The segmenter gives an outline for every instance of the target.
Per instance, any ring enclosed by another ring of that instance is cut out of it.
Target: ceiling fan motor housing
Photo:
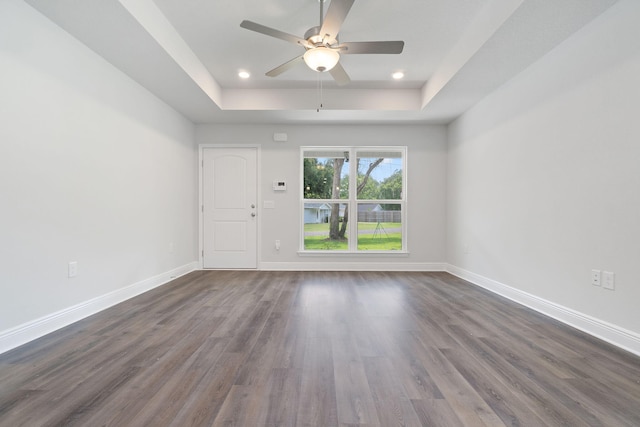
[[[304,39],[308,41],[312,44],[316,46],[322,45],[327,46],[332,46],[338,43],[337,37],[328,39],[323,37],[327,35],[320,35],[320,31],[321,27],[319,26],[315,26],[306,31],[304,35]]]

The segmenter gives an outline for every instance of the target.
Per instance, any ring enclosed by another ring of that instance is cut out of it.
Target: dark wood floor
[[[640,359],[444,273],[375,273],[212,271],[194,273],[0,356],[0,425],[5,426],[280,426],[539,426],[640,426]]]

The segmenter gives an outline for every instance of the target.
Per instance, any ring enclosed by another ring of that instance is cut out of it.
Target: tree
[[[401,199],[403,190],[402,185],[402,170],[396,170],[393,174],[386,178],[381,184],[379,188],[379,193],[380,199]],[[382,206],[384,210],[399,210],[401,205],[397,204],[386,204]]]
[[[303,160],[304,190],[304,197],[308,199],[327,199],[332,197],[332,191],[330,185],[333,178],[334,172],[332,161],[328,161],[324,163],[319,163],[317,158],[306,158]]]
[[[357,195],[360,195],[362,191],[366,186],[369,180],[370,176],[370,175],[377,166],[384,161],[384,158],[378,158],[378,159],[371,163],[370,163],[368,168],[364,175],[363,174],[362,179],[357,179],[361,182],[358,183],[357,190]]]
[[[358,194],[358,199],[376,199],[380,198],[379,195],[379,189],[380,183],[373,178],[369,178],[362,188]],[[359,179],[362,180],[362,176],[359,176]]]
[[[345,208],[342,224],[339,221],[339,203],[334,203],[332,206],[330,224],[330,239],[335,240],[343,240],[346,233],[349,213],[348,204]],[[345,158],[335,158],[333,164],[334,170],[332,194],[332,198],[339,198],[339,191],[341,171],[345,161]],[[359,196],[366,186],[369,181],[371,173],[378,165],[384,161],[384,158],[377,158],[374,162],[370,163],[366,172],[362,176],[358,176],[358,184],[356,190],[356,195]]]
[[[344,239],[344,233],[341,233],[339,227],[339,213],[340,203],[333,203],[331,208],[330,223],[329,236],[331,240],[340,240]],[[338,199],[340,196],[340,188],[341,174],[345,159],[343,158],[335,158],[333,162],[332,197],[332,199]],[[344,223],[347,221],[347,212],[345,208]]]
[[[349,176],[342,177],[342,172],[346,159],[340,158],[326,159],[323,164],[318,158],[303,158],[304,199],[330,199],[339,200],[348,198]],[[358,172],[356,194],[358,198],[364,198],[377,199],[380,184],[370,176],[373,171],[385,158],[379,158],[369,164],[365,173]],[[332,203],[329,224],[329,239],[334,240],[344,240],[347,229],[349,214],[348,205],[344,210],[342,221],[340,221],[340,203]],[[356,169],[360,172],[360,166]]]

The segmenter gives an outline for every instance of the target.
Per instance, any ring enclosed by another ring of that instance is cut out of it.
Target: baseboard
[[[549,301],[507,285],[455,266],[447,264],[446,271],[465,280],[557,320],[625,350],[640,356],[640,335],[636,333],[558,304]]]
[[[169,271],[84,302],[7,330],[0,332],[0,354],[5,352],[80,320],[143,293],[160,286],[176,278],[198,269],[198,262],[192,262]]]
[[[445,271],[446,263],[410,263],[388,262],[378,262],[374,263],[368,262],[291,262],[261,262],[259,269],[266,271],[418,271],[422,272],[439,271]]]

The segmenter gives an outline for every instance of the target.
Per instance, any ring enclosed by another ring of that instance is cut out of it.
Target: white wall
[[[194,125],[24,3],[17,0],[3,0],[0,6],[0,350],[93,310],[161,282],[190,268],[197,259],[197,149],[194,143]],[[78,261],[78,277],[67,278],[68,261]]]
[[[638,29],[640,2],[628,0],[619,3],[454,122],[449,128],[447,257],[453,271],[528,302],[538,299],[541,307],[566,315],[570,322],[631,349],[640,352],[640,187],[640,40]],[[616,291],[609,291],[589,284],[592,268],[615,272]],[[608,327],[615,331],[606,337]]]
[[[196,139],[199,144],[259,144],[261,148],[261,171],[259,186],[262,200],[271,200],[275,202],[275,209],[260,209],[261,222],[260,269],[385,269],[416,270],[443,269],[445,257],[445,197],[446,135],[444,126],[403,126],[275,125],[198,125],[196,131]],[[334,146],[363,145],[403,145],[408,147],[408,198],[409,204],[407,216],[409,229],[408,242],[409,256],[402,255],[302,256],[298,255],[300,226],[299,198],[300,186],[300,147],[308,145]],[[287,179],[287,192],[281,193],[272,191],[272,182],[276,179]],[[273,132],[284,132],[288,134],[288,142],[273,142]],[[276,239],[281,240],[281,250],[276,252],[274,243]]]

